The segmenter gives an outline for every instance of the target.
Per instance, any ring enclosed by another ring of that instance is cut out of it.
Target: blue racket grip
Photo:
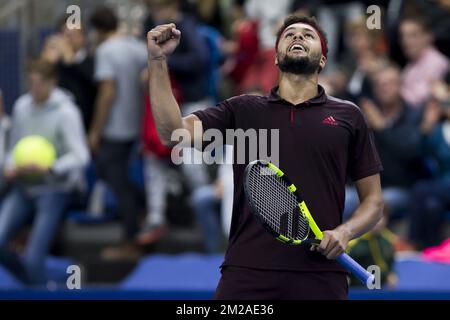
[[[376,277],[365,269],[348,255],[349,254],[344,253],[339,256],[336,259],[341,265],[349,271],[357,278],[366,286],[368,287],[369,284],[373,284]]]

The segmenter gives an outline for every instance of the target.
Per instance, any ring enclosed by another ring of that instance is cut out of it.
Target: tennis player
[[[228,248],[221,269],[222,275],[215,294],[215,299],[346,299],[348,294],[347,273],[334,259],[346,249],[349,241],[369,231],[381,218],[383,205],[379,174],[382,168],[374,143],[372,134],[359,108],[351,102],[340,100],[327,95],[318,83],[318,75],[325,66],[327,57],[327,44],[325,34],[313,18],[297,16],[288,16],[277,34],[275,63],[280,71],[279,84],[267,96],[243,95],[225,100],[215,107],[200,111],[183,118],[171,90],[167,66],[168,57],[176,48],[182,35],[174,24],[159,25],[148,32],[148,41],[151,102],[159,136],[166,145],[174,144],[170,134],[177,129],[189,130],[193,141],[201,138],[202,132],[194,132],[194,122],[200,122],[203,131],[212,128],[219,129],[225,138],[225,129],[279,129],[279,165],[294,184],[301,187],[303,196],[318,225],[325,232],[319,247],[289,246],[275,240],[261,225],[250,212],[243,190],[243,175],[246,164],[234,164],[234,196],[233,213]],[[360,204],[350,219],[342,225],[342,213],[344,208],[345,184],[348,175],[354,182],[360,198]]]

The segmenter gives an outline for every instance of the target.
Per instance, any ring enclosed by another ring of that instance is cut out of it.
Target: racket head
[[[265,228],[279,240],[285,243],[297,245],[306,243],[313,244],[319,244],[323,236],[296,188],[280,169],[268,162],[260,160],[256,160],[247,165],[244,177],[244,188],[247,199],[252,212]],[[375,277],[345,253],[337,257],[337,261],[348,270],[354,274],[363,284],[372,284]],[[307,238],[311,228],[317,239]],[[289,222],[282,226],[281,221],[281,217]],[[297,219],[297,229],[294,227],[295,223],[291,222]]]
[[[304,203],[297,191],[295,186],[284,174],[281,170],[271,163],[263,160],[255,160],[247,165],[244,175],[244,190],[251,210],[259,222],[277,239],[285,243],[294,245],[320,243],[319,240],[308,238],[310,231],[310,223],[308,217],[302,212],[300,203]]]

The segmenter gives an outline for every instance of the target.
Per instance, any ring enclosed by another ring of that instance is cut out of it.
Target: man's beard
[[[277,54],[278,62],[278,66],[281,71],[286,73],[290,73],[298,75],[306,75],[313,74],[320,69],[320,57],[312,57],[311,59],[308,57],[291,57],[286,54],[282,56],[279,54]]]

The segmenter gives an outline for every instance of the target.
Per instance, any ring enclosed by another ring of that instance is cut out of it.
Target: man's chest
[[[258,145],[265,141],[272,146],[278,146],[281,152],[287,152],[294,153],[299,150],[332,153],[341,152],[348,149],[354,131],[350,115],[339,110],[333,110],[332,108],[312,107],[277,106],[272,108],[264,107],[249,108],[236,116],[236,128],[242,130],[248,137],[252,134],[257,136],[258,140]]]

